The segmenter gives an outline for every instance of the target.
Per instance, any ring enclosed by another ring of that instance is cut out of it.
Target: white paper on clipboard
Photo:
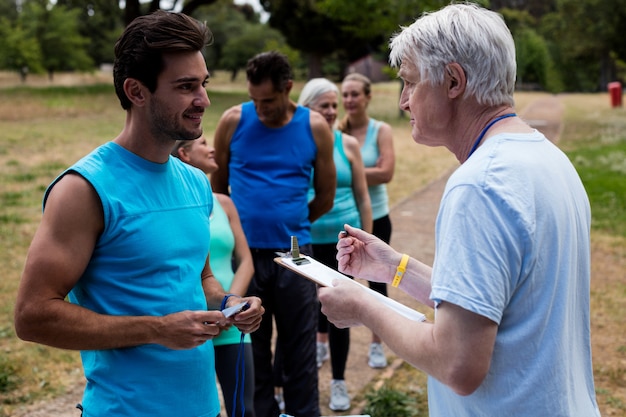
[[[415,321],[424,321],[426,317],[421,313],[377,292],[372,290],[368,287],[331,268],[308,256],[300,254],[301,257],[306,259],[310,262],[302,264],[296,264],[290,256],[278,257],[274,259],[278,264],[287,268],[322,286],[332,286],[332,282],[336,279],[343,279],[352,281],[359,285],[370,294],[403,316]]]

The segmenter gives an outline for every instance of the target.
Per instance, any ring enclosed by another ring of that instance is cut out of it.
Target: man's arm
[[[319,112],[310,111],[310,124],[317,147],[317,155],[314,168],[314,173],[313,184],[315,191],[315,196],[309,203],[309,219],[311,223],[327,212],[332,208],[336,189],[336,171],[334,163],[333,154],[334,141],[332,132],[323,116]]]
[[[230,195],[229,184],[229,175],[230,143],[233,135],[238,125],[241,115],[241,104],[230,108],[224,112],[218,123],[214,136],[215,159],[219,169],[211,175],[210,181],[214,192],[223,194]]]
[[[360,325],[364,325],[377,335],[401,358],[447,385],[459,395],[469,395],[478,388],[486,376],[491,362],[498,327],[496,323],[484,317],[452,304],[445,302],[438,306],[435,323],[413,321],[398,314],[350,281],[341,281],[334,287],[320,288],[319,295],[323,313],[327,315],[330,321],[341,328]]]
[[[51,190],[41,222],[29,249],[16,300],[14,321],[17,335],[22,339],[65,349],[94,350],[135,346],[148,343],[157,343],[175,349],[186,349],[200,345],[220,332],[216,325],[203,325],[217,321],[224,316],[219,312],[188,311],[161,317],[143,316],[113,316],[103,315],[66,301],[66,296],[79,280],[91,257],[98,238],[103,228],[103,216],[100,201],[95,191],[84,178],[71,173],[64,176]]]

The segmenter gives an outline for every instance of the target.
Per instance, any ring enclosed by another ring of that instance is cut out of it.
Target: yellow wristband
[[[398,287],[405,273],[409,258],[409,255],[403,253],[400,263],[397,268],[396,271],[394,278],[392,282],[392,287]]]

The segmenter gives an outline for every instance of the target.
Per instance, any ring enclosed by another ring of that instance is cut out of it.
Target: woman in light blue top
[[[345,224],[360,224],[363,229],[372,231],[372,211],[360,146],[356,138],[334,129],[334,160],[337,176],[337,186],[333,208],[313,223],[311,229],[314,256],[321,262],[335,269],[337,268],[336,249],[338,232],[342,230]],[[349,348],[349,328],[339,329],[330,323],[320,311],[318,325],[318,368],[327,356],[329,345],[332,371],[331,391],[329,408],[335,411],[343,411],[350,408],[350,399],[345,382],[345,371]],[[303,88],[298,103],[322,114],[333,129],[337,116],[339,90],[336,85],[324,78],[316,78],[310,80]],[[311,194],[315,193],[311,188]]]
[[[245,296],[254,271],[252,256],[235,207],[229,196],[213,192],[213,210],[210,216],[210,266],[217,280],[228,293]],[[245,411],[244,417],[254,417],[254,367],[250,335],[244,336],[244,355],[245,365],[243,385],[236,389],[237,383],[238,356],[241,333],[236,327],[232,326],[214,338],[216,373],[220,383],[228,416],[233,417],[233,401],[237,402],[235,415],[240,416],[241,389],[243,388],[243,395]],[[202,137],[192,141],[177,141],[171,154],[209,175],[219,168],[214,158],[215,149],[207,145],[206,138]],[[233,261],[237,268],[233,272]]]

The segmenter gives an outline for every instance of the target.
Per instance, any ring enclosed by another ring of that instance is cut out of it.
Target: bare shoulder
[[[48,195],[46,207],[57,202],[63,203],[66,208],[69,205],[83,206],[87,207],[95,205],[100,205],[100,200],[93,186],[82,176],[76,172],[70,171],[57,181],[51,189]]]
[[[218,202],[226,213],[229,214],[236,209],[232,200],[228,195],[221,193],[214,192],[214,196],[215,195]]]
[[[229,109],[225,110],[220,119],[220,124],[224,123],[229,125],[234,123],[237,124],[241,118],[242,106],[241,104],[230,107]]]
[[[222,193],[219,193],[215,192],[214,195],[215,195],[217,200],[220,204],[223,207],[229,205],[233,205],[232,199],[227,195]]]
[[[355,152],[360,152],[360,145],[357,138],[348,134],[344,133],[342,133],[342,142],[345,149],[348,150]]]
[[[333,134],[325,118],[319,113],[315,111],[310,111],[310,123],[311,129],[313,133],[315,141],[319,143],[321,142],[325,142],[329,144],[329,146],[332,145],[333,139]]]
[[[328,124],[325,118],[319,112],[315,111],[310,111],[310,123],[312,127],[319,127],[324,125],[328,126]]]
[[[379,131],[379,135],[391,136],[392,134],[392,127],[387,123],[383,121],[379,121],[380,123]]]
[[[69,239],[78,235],[96,237],[103,229],[104,215],[101,200],[94,188],[85,178],[74,172],[69,172],[60,179],[52,188],[47,196],[44,214],[44,222],[53,228],[63,231],[61,235]]]
[[[218,156],[228,153],[228,144],[238,125],[241,118],[242,107],[240,103],[224,111],[218,123],[214,133],[214,144]],[[223,173],[213,176],[216,178],[224,174]]]

